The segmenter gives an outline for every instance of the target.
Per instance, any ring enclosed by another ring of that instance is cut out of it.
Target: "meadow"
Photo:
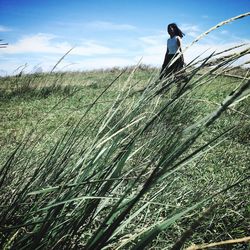
[[[165,83],[157,82],[158,69],[142,66],[133,68],[83,72],[21,75],[1,78],[1,132],[0,136],[1,150],[1,240],[3,249],[72,249],[181,249],[195,243],[214,242],[229,239],[241,238],[247,236],[249,228],[249,151],[250,147],[249,126],[249,98],[243,98],[242,90],[243,85],[247,97],[249,85],[248,70],[226,68],[219,72],[195,67],[184,73],[188,76],[188,84],[184,83],[180,93],[176,86],[177,79],[167,78]],[[246,243],[229,245],[227,249],[247,249]],[[226,103],[233,96],[233,101]]]
[[[249,54],[250,49],[241,45],[224,51],[211,53],[208,57],[202,59],[198,57],[175,75],[169,75],[159,80],[159,69],[143,65],[121,69],[117,68],[106,70],[79,72],[57,72],[30,74],[19,73],[15,76],[0,77],[1,130],[0,135],[1,155],[0,180],[0,245],[2,249],[170,249],[249,249],[249,221],[250,205],[249,200],[250,100],[250,88],[249,69],[245,67],[247,63],[234,67],[234,62]]]

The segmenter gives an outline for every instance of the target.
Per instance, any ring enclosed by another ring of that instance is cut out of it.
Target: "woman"
[[[165,56],[164,62],[160,73],[160,79],[161,79],[166,76],[176,72],[182,68],[183,68],[184,64],[184,60],[182,55],[174,62],[171,62],[171,65],[169,65],[170,61],[176,56],[178,56],[178,54],[182,52],[181,45],[181,39],[184,35],[184,34],[178,27],[175,23],[172,23],[168,25],[168,32],[170,36],[170,37],[167,41],[167,50]]]

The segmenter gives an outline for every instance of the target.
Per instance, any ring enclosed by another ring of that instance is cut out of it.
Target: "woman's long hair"
[[[178,36],[182,38],[185,34],[178,28],[178,26],[174,23],[172,23],[168,25],[168,31],[171,25],[172,28],[173,26],[174,32],[175,34],[173,35]]]

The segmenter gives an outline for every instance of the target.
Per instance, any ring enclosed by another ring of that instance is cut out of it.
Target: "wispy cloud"
[[[81,70],[102,69],[114,67],[123,67],[133,65],[134,65],[139,62],[135,60],[137,59],[133,57],[126,58],[122,57],[114,57],[110,56],[112,57],[107,57],[93,58],[80,61],[77,61],[75,65],[72,65],[71,69],[78,68],[83,69]]]
[[[90,56],[102,55],[121,54],[125,53],[125,49],[110,47],[102,45],[95,41],[87,41],[82,44],[78,46],[76,46],[74,50],[72,52],[73,55]]]
[[[105,69],[115,67],[122,67],[134,65],[138,63],[137,57],[108,56],[101,56],[99,57],[94,57],[78,59],[71,59],[67,57],[60,63],[57,69],[61,71],[78,71],[98,69]],[[11,60],[4,62],[0,61],[0,75],[4,76],[10,74],[16,74],[21,70],[19,69],[24,69],[24,73],[45,72],[50,71],[57,62],[59,58],[53,54],[49,56],[44,56],[40,58],[35,61],[31,62],[30,61],[26,63],[23,58]]]
[[[189,62],[198,56],[202,56],[199,58],[204,58],[214,52],[221,52],[227,49],[232,48],[238,45],[242,44],[242,42],[238,42],[237,41],[233,42],[226,42],[222,44],[215,43],[209,42],[211,43],[199,43],[195,44],[188,49],[184,54],[184,58],[186,59],[186,62]],[[235,61],[235,65],[238,65],[247,61],[250,60],[250,55],[246,55],[248,56],[245,56],[236,62]],[[224,55],[229,55],[232,53],[237,53],[247,48],[247,46],[243,46],[245,47],[237,48],[229,52],[224,53]],[[249,43],[250,41],[248,41],[248,45]]]
[[[162,32],[161,34],[148,36],[144,36],[139,38],[139,39],[143,44],[147,45],[156,46],[160,46],[165,40],[167,38],[166,33],[164,33]]]
[[[50,34],[39,33],[37,34],[23,37],[15,43],[8,46],[3,52],[6,54],[14,54],[35,53],[58,54],[66,53],[70,48],[75,47],[70,54],[76,55],[87,56],[103,55],[108,54],[124,53],[124,50],[112,48],[112,47],[105,46],[97,42],[92,40],[86,41],[82,43],[77,46],[75,46],[66,41],[58,41],[57,36]]]
[[[89,40],[84,40],[76,47],[71,51],[70,55],[63,60],[58,69],[65,70],[83,70],[117,67],[136,65],[142,56],[142,63],[160,67],[162,65],[166,49],[166,41],[168,37],[166,33],[159,32],[152,35],[128,39],[126,45],[114,48],[110,44],[106,47],[101,41]],[[53,67],[60,57],[73,47],[72,44],[66,41],[60,41],[61,38],[51,34],[46,34],[41,33],[24,37],[8,47],[1,52],[0,68],[11,75],[15,69],[24,63],[28,63],[27,72],[33,72],[35,64],[40,66],[45,71],[49,71]],[[244,42],[249,43],[249,39],[245,41],[233,40],[234,41],[224,40],[220,43],[216,40],[208,38],[208,41],[202,40],[190,47],[184,54],[185,61],[189,62],[196,57],[207,50],[209,50],[203,57],[214,51],[218,52]],[[183,49],[184,49],[188,39],[186,36],[183,40]],[[250,60],[249,56],[241,60],[241,62]],[[190,26],[190,29],[197,30],[197,28]],[[0,72],[1,75],[6,74]]]
[[[215,31],[211,34],[211,33],[207,35],[204,39],[207,42],[205,43],[210,43],[214,44],[217,43],[221,44],[226,42],[227,43],[234,41],[239,41],[240,43],[240,39],[236,39],[236,38],[232,33],[227,30],[224,29],[224,26],[223,28]],[[186,23],[184,23],[180,25],[181,30],[185,33],[186,37],[184,38],[188,40],[192,39],[192,40],[197,38],[200,34],[204,33],[207,29],[202,28],[201,25]]]
[[[210,17],[207,15],[202,15],[201,17],[204,19],[208,19]]]
[[[208,51],[200,57],[204,58],[210,54],[215,51],[217,52],[222,51],[228,48],[231,48],[242,43],[246,43],[250,44],[250,40],[226,40],[220,39],[216,36],[214,37],[209,37],[195,44],[185,51],[184,56],[186,62],[189,62],[206,51]],[[160,66],[163,62],[164,57],[166,50],[166,44],[165,40],[167,37],[159,34],[158,36],[149,36],[140,38],[141,46],[144,49],[140,51],[139,50],[137,59],[143,56],[142,63],[148,64],[156,66]],[[238,64],[250,60],[250,54],[240,60],[235,64]],[[189,25],[189,29],[197,32],[200,31],[200,27]],[[188,43],[184,37],[183,42],[183,50],[189,42]],[[242,48],[237,49],[233,52],[239,52]],[[188,28],[188,26],[185,27]],[[220,36],[221,38],[221,33]]]
[[[230,34],[229,33],[229,31],[227,30],[222,30],[220,33],[224,35]]]
[[[12,30],[11,28],[1,25],[0,26],[0,32],[8,32]]]
[[[39,33],[35,35],[25,36],[17,41],[16,43],[13,43],[8,46],[6,50],[2,51],[5,53],[13,54],[22,53],[32,53],[36,52],[43,53],[59,53],[68,48],[69,47],[65,48],[65,43],[63,48],[61,44],[52,46],[50,42],[57,36],[50,34]]]
[[[86,26],[93,29],[104,30],[125,31],[123,30],[136,30],[136,27],[132,25],[128,24],[118,24],[110,22],[102,21],[94,21],[86,24]]]
[[[184,33],[189,36],[195,38],[200,34],[201,34],[202,30],[198,25],[188,24],[189,23],[185,23],[179,26],[181,27],[181,28]]]

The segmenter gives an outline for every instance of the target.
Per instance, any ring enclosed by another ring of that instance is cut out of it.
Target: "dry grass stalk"
[[[186,250],[199,250],[213,247],[218,246],[222,246],[231,244],[244,243],[250,242],[250,236],[247,236],[247,237],[236,239],[229,240],[218,242],[211,243],[207,244],[197,245],[193,245],[185,249]]]

